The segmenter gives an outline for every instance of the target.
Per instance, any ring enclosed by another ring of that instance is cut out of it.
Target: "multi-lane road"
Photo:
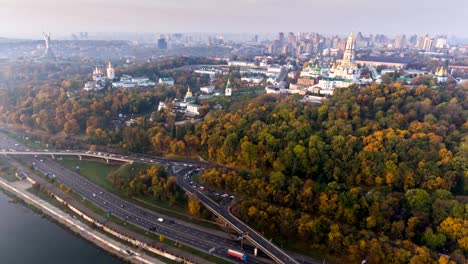
[[[176,176],[178,184],[182,186],[185,190],[196,195],[201,202],[240,233],[248,232],[247,240],[262,250],[278,263],[299,263],[280,249],[230,214],[228,206],[220,206],[191,185],[189,176],[193,174],[207,164],[194,162],[184,162],[160,158],[132,157],[85,151],[56,151],[46,150],[42,151],[30,150],[3,134],[0,134],[0,154],[15,155],[22,160],[34,166],[35,169],[63,184],[71,188],[74,193],[112,215],[140,228],[163,235],[172,240],[206,252],[210,251],[214,255],[236,262],[236,260],[226,254],[228,249],[239,249],[241,243],[235,239],[220,235],[201,228],[196,228],[192,225],[188,225],[181,221],[167,217],[145,209],[116,196],[66,168],[44,155],[75,155],[88,156],[110,160],[116,160],[130,163],[134,161],[150,163],[161,163],[169,167]],[[274,261],[254,257],[252,248],[248,246],[249,263],[270,263]]]

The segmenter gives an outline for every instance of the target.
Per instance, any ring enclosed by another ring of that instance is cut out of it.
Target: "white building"
[[[126,88],[143,87],[147,87],[154,86],[157,84],[156,83],[145,77],[137,77],[133,78],[132,76],[127,75],[123,75],[118,82],[113,82],[112,84],[113,88]]]
[[[260,76],[246,76],[241,78],[242,81],[245,81],[250,83],[259,84],[264,80],[264,78]]]
[[[98,91],[103,89],[105,87],[100,83],[102,82],[94,81],[88,81],[90,82],[86,82],[83,89],[88,92],[91,91]]]
[[[250,67],[254,67],[256,66],[254,62],[238,61],[229,61],[228,64],[230,66],[237,66]]]
[[[274,66],[272,66],[268,67],[266,75],[269,76],[278,76],[276,75],[280,74],[282,67],[278,65]]]
[[[159,79],[158,83],[161,84],[163,84],[173,86],[175,85],[175,82],[173,78],[171,77],[162,77],[164,78],[159,78]]]
[[[187,113],[191,115],[200,115],[200,112],[199,112],[201,108],[201,106],[199,105],[189,103],[187,104],[186,113]]]
[[[212,67],[203,66],[193,72],[200,74],[207,74],[211,76],[213,76],[217,73],[222,73],[222,70],[218,68]]]
[[[215,87],[212,85],[208,85],[210,86],[202,87],[201,86],[200,91],[205,94],[211,94],[215,91]]]

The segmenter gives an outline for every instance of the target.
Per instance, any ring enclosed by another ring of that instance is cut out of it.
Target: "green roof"
[[[324,77],[321,79],[328,81],[336,81],[347,82],[351,82],[353,81],[348,79],[342,78],[334,78],[328,77]]]

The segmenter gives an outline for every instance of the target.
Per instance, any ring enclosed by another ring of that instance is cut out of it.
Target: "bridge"
[[[268,240],[230,213],[230,208],[226,206],[221,206],[201,192],[184,181],[184,176],[182,172],[176,173],[177,183],[187,192],[192,194],[210,211],[239,233],[249,233],[244,237],[251,243],[270,257],[277,263],[286,264],[297,264],[299,263],[278,247]],[[8,155],[12,156],[17,155],[30,155],[28,156],[44,155],[49,156],[55,159],[55,156],[73,156],[77,157],[81,160],[84,157],[89,157],[103,159],[108,163],[110,160],[128,163],[132,163],[138,160],[137,158],[120,156],[120,158],[112,154],[104,153],[72,151],[5,151],[0,151],[0,155]],[[166,160],[173,166],[178,166],[181,161]],[[192,167],[189,170],[195,169],[197,167],[203,167],[208,164],[196,163],[200,166]],[[193,164],[194,162],[189,162]]]
[[[35,155],[33,156],[40,155],[47,155],[52,157],[52,159],[55,159],[55,156],[78,156],[79,160],[82,160],[82,157],[87,157],[98,158],[106,160],[107,163],[109,163],[109,160],[130,163],[130,164],[134,162],[134,160],[129,158],[113,156],[103,153],[101,155],[93,153],[79,152],[75,152],[69,151],[71,152],[63,151],[0,151],[0,155]]]
[[[177,173],[177,182],[186,192],[191,194],[199,200],[201,204],[235,230],[240,234],[248,233],[248,235],[244,237],[256,247],[260,249],[277,263],[286,264],[299,264],[296,260],[291,257],[278,247],[258,233],[250,227],[231,214],[229,206],[221,206],[208,197],[203,193],[193,187],[185,181],[183,173]]]

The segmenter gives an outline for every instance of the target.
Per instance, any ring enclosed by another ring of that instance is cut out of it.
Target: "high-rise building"
[[[165,38],[161,38],[159,39],[158,40],[158,48],[161,49],[167,49],[167,43]]]
[[[412,35],[409,39],[409,44],[414,47],[415,47],[418,41],[417,35]]]
[[[440,49],[444,49],[449,47],[448,42],[446,37],[438,37],[435,41],[435,48]]]
[[[406,44],[406,36],[404,35],[397,35],[395,39],[395,45],[394,43],[395,48],[399,49],[403,48]]]
[[[296,38],[293,32],[289,32],[288,37],[288,44],[291,45],[295,44],[296,40]]]
[[[431,51],[433,47],[433,39],[430,38],[428,34],[426,34],[423,39],[422,46],[421,48],[425,51]]]
[[[281,44],[284,43],[284,33],[283,32],[279,32],[278,35],[278,39]]]

